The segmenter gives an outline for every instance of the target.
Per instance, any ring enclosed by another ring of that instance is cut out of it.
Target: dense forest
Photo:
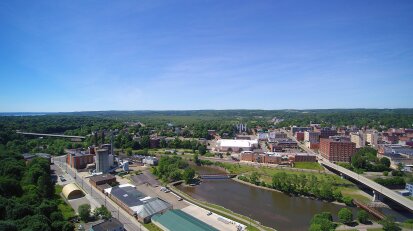
[[[50,176],[51,172],[48,160],[41,158],[36,158],[26,165],[21,155],[5,150],[3,146],[0,146],[0,231],[11,231],[17,230],[34,231],[47,231],[74,230],[73,224],[64,219],[62,212],[58,208],[59,204],[64,203],[54,191],[54,185]]]

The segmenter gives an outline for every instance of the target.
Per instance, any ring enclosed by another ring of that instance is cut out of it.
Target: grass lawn
[[[383,231],[383,229],[381,228],[375,228],[371,229],[366,229],[369,231]]]
[[[359,193],[362,191],[355,186],[351,186],[353,187],[341,187],[341,192],[343,196],[350,196],[350,197],[359,201],[367,204],[371,202],[371,200],[370,198],[365,196]]]
[[[158,227],[158,226],[153,223],[146,223],[148,224],[143,224],[144,227],[150,231],[162,231],[162,229]]]
[[[413,230],[413,223],[402,223],[401,227],[411,230]]]
[[[285,169],[281,168],[267,167],[263,166],[259,167],[244,165],[238,164],[222,163],[222,167],[223,165],[230,173],[235,174],[244,174],[249,173],[255,171],[262,175],[265,175],[271,177],[276,173],[279,172],[284,172],[292,174],[296,174],[313,175],[317,177],[318,178],[327,178],[332,182],[335,184],[346,186],[353,185],[352,183],[344,179],[341,179],[339,176],[331,174],[314,172],[302,172],[297,169],[298,170]]]
[[[55,185],[55,197],[57,197],[59,202],[58,207],[58,208],[62,213],[65,220],[68,220],[76,216],[74,211],[71,207],[71,206],[66,203],[60,195],[61,192],[63,187],[60,185]]]
[[[324,170],[324,168],[317,162],[297,162],[294,164],[294,168],[305,169],[320,170]]]

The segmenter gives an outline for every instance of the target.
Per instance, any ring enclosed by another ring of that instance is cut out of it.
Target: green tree
[[[250,176],[250,182],[256,185],[259,185],[260,182],[259,179],[260,176],[259,173],[254,171]]]
[[[345,224],[348,224],[352,222],[353,220],[353,215],[351,211],[347,208],[342,208],[338,213],[338,217],[340,221],[341,222]]]
[[[150,137],[147,135],[143,136],[140,138],[140,146],[143,148],[150,148]]]
[[[100,206],[102,207],[95,208],[95,211],[94,209],[93,213],[95,217],[100,217],[105,220],[111,219],[112,215],[108,209],[103,205]]]
[[[132,156],[132,152],[133,154],[132,149],[133,148],[128,148],[126,149],[126,153],[128,156]]]
[[[399,227],[400,226],[396,224],[394,218],[390,217],[386,217],[386,218],[378,222],[381,224],[382,224],[383,228],[384,231],[399,231],[403,230]]]
[[[206,147],[204,145],[200,145],[198,148],[198,151],[200,155],[205,155],[206,153]]]
[[[369,221],[369,216],[367,212],[363,210],[359,210],[357,214],[357,219],[360,223],[365,224]]]
[[[391,164],[389,159],[385,157],[384,157],[380,159],[380,163],[384,165],[385,167],[389,168]]]
[[[74,224],[70,222],[66,222],[64,226],[63,227],[62,231],[71,231],[75,230],[75,228]]]
[[[182,176],[183,179],[187,184],[191,182],[195,176],[195,170],[191,168],[186,168],[183,173]]]
[[[331,213],[325,212],[324,212],[320,214],[315,214],[311,221],[310,230],[313,231],[327,231],[334,230],[335,228],[335,226],[333,222],[332,221],[332,217]]]
[[[83,204],[79,206],[78,209],[79,216],[82,221],[87,222],[89,221],[90,217],[91,210],[91,206],[88,204]]]

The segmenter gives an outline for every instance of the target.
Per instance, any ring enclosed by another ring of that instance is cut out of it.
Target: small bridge
[[[385,219],[385,215],[379,211],[364,204],[359,202],[360,201],[354,200],[353,201],[353,202],[356,206],[365,210],[369,212],[369,213],[382,220]]]
[[[236,176],[236,174],[201,174],[198,176],[202,179],[228,179],[232,178]]]

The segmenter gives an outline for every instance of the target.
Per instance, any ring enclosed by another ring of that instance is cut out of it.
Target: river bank
[[[260,188],[260,189],[272,191],[280,193],[285,193],[279,190],[267,187],[259,185],[251,184],[253,183],[248,182],[238,179],[238,176],[231,178],[231,179],[239,183],[247,185],[253,187]],[[323,202],[337,204],[337,205],[346,206],[346,204],[341,202],[335,201],[330,201],[320,200],[316,198],[307,196],[299,195],[293,195],[293,196],[296,197],[300,197],[308,199],[323,201]],[[288,195],[287,193],[286,195],[290,196],[291,197],[292,195]]]

